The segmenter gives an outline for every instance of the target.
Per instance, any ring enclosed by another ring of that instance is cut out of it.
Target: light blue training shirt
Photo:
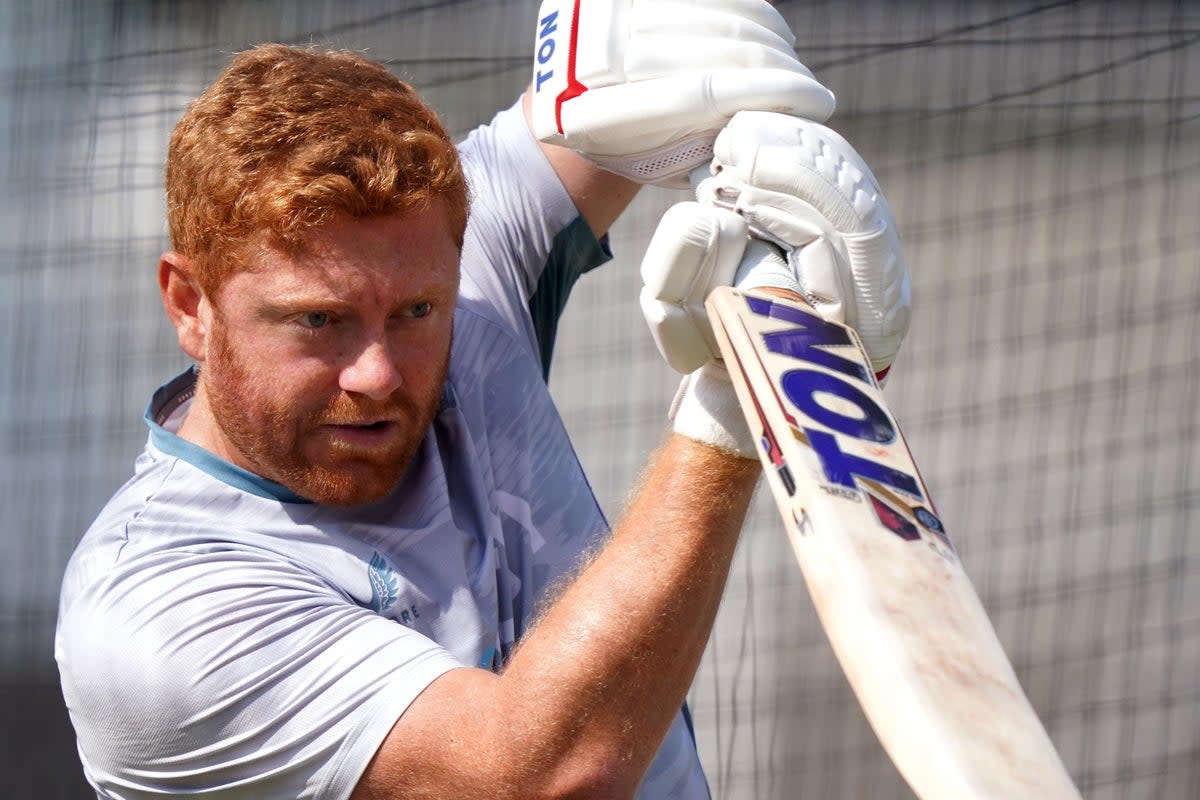
[[[550,589],[607,535],[607,526],[547,390],[545,378],[557,317],[576,277],[609,258],[574,207],[514,106],[471,134],[460,147],[472,192],[450,369],[438,414],[401,486],[379,503],[347,509],[309,503],[280,486],[232,465],[175,435],[191,401],[196,376],[189,370],[158,390],[146,411],[151,434],[130,481],[117,492],[85,535],[66,569],[55,651],[85,773],[100,799],[129,800],[173,795],[217,799],[346,798],[396,720],[429,683],[449,669],[465,666],[499,669]],[[709,794],[684,712],[680,712],[639,791],[640,800],[708,799]]]

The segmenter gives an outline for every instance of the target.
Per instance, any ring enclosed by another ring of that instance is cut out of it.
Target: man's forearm
[[[564,690],[553,698],[560,708],[542,707],[547,716],[579,721],[574,730],[588,741],[579,743],[602,763],[608,758],[641,762],[641,768],[629,772],[640,775],[683,701],[711,630],[738,536],[760,470],[757,462],[736,458],[675,435],[661,448],[629,509],[607,545],[547,613],[514,656],[504,677],[524,687],[546,679]]]
[[[640,185],[628,179],[604,170],[568,148],[539,142],[539,146],[581,215],[597,237],[603,236],[632,201],[640,189]],[[522,107],[528,124],[532,127],[530,116],[530,90],[522,94]]]
[[[453,670],[432,683],[401,718],[367,770],[354,796],[355,800],[391,797],[456,798],[628,797],[634,792],[686,695],[710,631],[748,504],[760,471],[759,465],[673,434],[656,455],[631,506],[609,541],[527,634],[500,677],[475,669]]]

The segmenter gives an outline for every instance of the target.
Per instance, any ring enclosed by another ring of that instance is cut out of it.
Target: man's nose
[[[400,386],[402,382],[396,356],[385,341],[372,341],[364,346],[353,359],[343,366],[340,377],[340,388],[347,392],[361,394],[371,398],[381,400],[387,398]]]

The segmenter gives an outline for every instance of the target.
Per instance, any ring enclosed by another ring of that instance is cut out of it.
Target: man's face
[[[341,219],[319,230],[302,256],[290,257],[274,249],[262,249],[220,288],[212,308],[200,392],[214,424],[200,430],[200,443],[236,464],[318,502],[343,506],[380,500],[399,484],[437,410],[448,367],[460,257],[439,206],[425,212],[365,220]]]

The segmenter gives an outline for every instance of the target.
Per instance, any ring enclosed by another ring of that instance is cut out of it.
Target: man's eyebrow
[[[335,310],[343,308],[346,304],[327,295],[316,293],[297,292],[261,299],[257,305],[257,311],[259,315],[280,315],[298,311],[318,309],[323,310]]]

